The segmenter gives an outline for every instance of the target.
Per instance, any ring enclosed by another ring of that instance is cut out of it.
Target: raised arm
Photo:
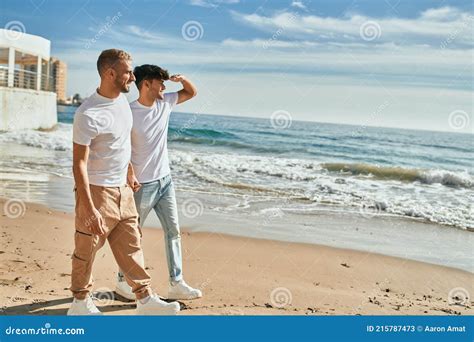
[[[189,100],[197,95],[197,89],[195,85],[188,79],[183,75],[179,74],[170,77],[170,81],[176,82],[180,82],[183,86],[182,90],[178,91],[178,97],[177,104],[179,104]]]
[[[89,223],[88,227],[93,234],[102,235],[106,233],[104,221],[99,211],[95,207],[90,192],[88,175],[87,170],[87,164],[89,153],[89,147],[84,145],[73,143],[73,172],[77,194],[77,200],[79,203],[79,210],[78,214],[81,219]]]

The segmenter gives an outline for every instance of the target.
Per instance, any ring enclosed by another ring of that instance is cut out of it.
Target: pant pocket
[[[82,232],[76,230],[75,235],[75,247],[73,257],[83,261],[87,261],[91,260],[96,236]]]

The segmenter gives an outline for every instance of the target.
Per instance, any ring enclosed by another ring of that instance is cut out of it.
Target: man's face
[[[163,100],[164,96],[164,91],[166,88],[164,84],[164,82],[165,81],[161,80],[154,79],[149,81],[150,83],[149,82],[150,85],[149,90],[151,94],[154,98],[159,100]]]
[[[127,60],[121,60],[112,68],[114,69],[113,78],[113,82],[116,88],[121,90],[120,91],[124,93],[129,92],[130,88],[130,84],[135,81],[135,77],[133,71],[130,60],[126,61]]]

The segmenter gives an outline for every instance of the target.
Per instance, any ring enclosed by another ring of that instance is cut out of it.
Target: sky
[[[27,33],[41,36],[51,40],[51,53],[68,64],[68,94],[90,95],[97,87],[99,79],[96,69],[96,60],[101,51],[108,48],[120,48],[132,54],[134,65],[157,64],[173,73],[183,73],[198,86],[198,96],[177,108],[181,112],[270,118],[277,113],[285,113],[293,120],[473,133],[473,57],[474,9],[471,1],[385,0],[280,1],[216,0],[152,1],[142,0],[64,1],[54,0],[2,0],[0,7],[0,27],[7,28],[15,26]],[[135,87],[128,96],[132,100],[138,96]],[[177,85],[169,83],[168,91],[178,90]]]

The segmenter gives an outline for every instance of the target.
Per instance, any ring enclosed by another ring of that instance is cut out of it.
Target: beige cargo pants
[[[78,200],[76,191],[75,220],[75,248],[72,257],[71,290],[75,298],[84,299],[88,295],[93,284],[92,271],[92,266],[97,252],[104,244],[107,239],[118,265],[123,272],[127,282],[131,287],[137,298],[141,299],[151,295],[151,279],[143,264],[143,252],[141,246],[141,233],[138,223],[138,215],[135,205],[132,189],[127,185],[119,187],[107,187],[90,185],[91,196],[95,207],[101,214],[105,222],[106,234],[101,236],[92,234],[88,227],[94,218],[80,217],[82,201]]]

